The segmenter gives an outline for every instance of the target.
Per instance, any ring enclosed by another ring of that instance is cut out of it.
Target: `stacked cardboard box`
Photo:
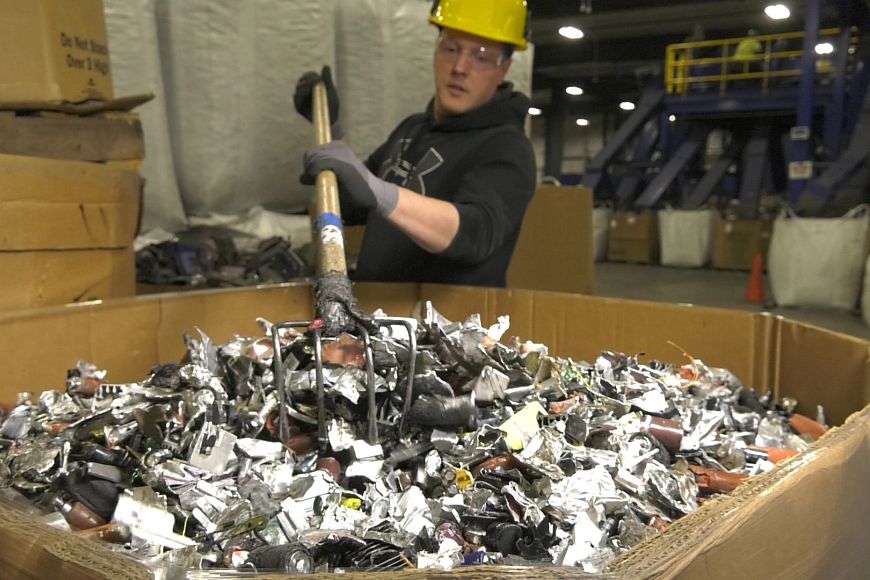
[[[0,273],[0,311],[133,295],[135,290],[135,262],[132,245],[138,225],[142,181],[137,172],[101,164],[0,154]]]
[[[714,246],[713,267],[718,269],[735,270],[750,270],[756,255],[760,252],[766,258],[771,232],[771,223],[757,220],[745,219],[730,220],[720,220],[717,225]]]
[[[112,82],[102,0],[27,0],[0,0],[0,53],[5,59],[0,71],[0,103],[6,108],[40,108],[46,104],[76,103],[96,99],[108,100],[112,98]]]
[[[145,156],[141,125],[135,114],[104,112],[83,116],[59,111],[108,109],[113,95],[102,0],[35,0],[28,2],[0,0],[0,50],[7,65],[0,69],[0,272],[0,311],[132,295],[135,287],[135,262],[131,246],[138,226],[142,181],[136,170]]]
[[[655,213],[649,212],[644,213],[622,212],[615,212],[611,218],[608,239],[607,260],[613,262],[624,262],[644,264],[656,264],[659,256],[659,243],[657,217]]]

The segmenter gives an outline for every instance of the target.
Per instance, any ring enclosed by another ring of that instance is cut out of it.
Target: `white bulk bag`
[[[784,210],[774,223],[768,259],[768,273],[775,301],[781,306],[817,306],[850,309],[854,308],[859,296],[866,255],[866,244],[869,224],[866,204],[853,209],[841,218],[799,218],[792,210]]]
[[[709,262],[712,256],[713,243],[717,214],[716,210],[687,210],[665,209],[658,213],[661,259],[661,264],[665,266],[692,267],[703,267]]]
[[[597,207],[593,209],[592,217],[593,231],[593,249],[595,261],[601,262],[606,259],[610,217],[611,213],[610,208],[604,207]]]

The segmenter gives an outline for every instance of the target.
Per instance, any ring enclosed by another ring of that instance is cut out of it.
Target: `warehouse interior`
[[[191,578],[380,575],[579,578],[862,578],[868,569],[870,446],[870,0],[33,0],[0,2],[0,242],[0,351],[0,576],[7,578]]]

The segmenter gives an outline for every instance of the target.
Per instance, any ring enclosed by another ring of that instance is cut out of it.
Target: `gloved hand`
[[[294,104],[296,111],[310,122],[313,122],[313,90],[315,85],[322,80],[325,86],[326,90],[331,127],[334,140],[343,138],[343,132],[338,122],[339,112],[339,99],[337,91],[332,79],[330,66],[324,66],[320,74],[313,71],[306,72],[297,81],[294,94]]]
[[[398,202],[399,192],[398,186],[380,179],[372,173],[368,169],[356,156],[347,144],[341,141],[332,141],[331,143],[318,147],[305,153],[304,160],[305,172],[299,181],[308,185],[314,184],[317,175],[322,171],[331,170],[336,174],[341,199],[350,204],[360,208],[374,209],[384,216],[388,216],[395,208]]]

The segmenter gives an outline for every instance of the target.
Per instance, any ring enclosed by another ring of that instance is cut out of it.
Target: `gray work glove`
[[[398,186],[380,179],[372,173],[368,169],[356,156],[347,144],[341,141],[332,141],[331,143],[318,147],[305,153],[304,160],[305,172],[299,181],[308,185],[314,184],[317,175],[321,172],[327,170],[333,171],[337,178],[340,196],[343,201],[356,207],[374,209],[384,217],[392,213],[398,203],[399,191]]]
[[[293,99],[296,111],[310,122],[313,122],[313,94],[314,86],[322,80],[326,90],[329,114],[333,139],[343,139],[343,130],[338,122],[339,112],[339,97],[333,81],[330,66],[324,66],[320,74],[314,71],[308,71],[299,78],[296,85]]]

